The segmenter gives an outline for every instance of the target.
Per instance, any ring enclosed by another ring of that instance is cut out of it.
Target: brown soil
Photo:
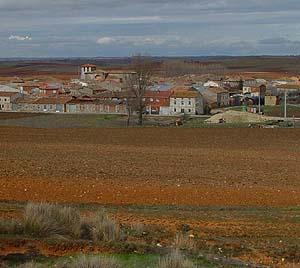
[[[59,129],[51,130],[1,127],[0,132],[1,158],[0,175],[0,200],[40,200],[83,203],[90,202],[113,204],[182,204],[205,205],[296,205],[300,203],[300,147],[299,130],[276,129],[272,130],[250,129],[155,129],[151,128],[141,129]]]
[[[273,266],[287,262],[299,263],[299,256],[296,246],[299,240],[298,210],[276,207],[300,205],[300,131],[296,129],[195,129],[141,128],[119,129],[43,129],[0,127],[0,201],[49,201],[75,203],[90,203],[107,204],[110,214],[121,224],[130,225],[134,223],[140,223],[146,226],[156,226],[156,231],[150,239],[157,239],[162,245],[170,245],[175,234],[184,223],[192,227],[192,233],[201,238],[204,248],[210,248],[217,252],[219,247],[240,259]],[[7,242],[2,243],[0,254],[25,253],[32,245],[41,253],[48,256],[70,255],[79,252],[109,252],[113,249],[92,248],[75,244],[67,245],[60,243],[52,247],[40,241],[24,240],[23,244],[8,238]],[[20,207],[16,210],[8,203],[0,209],[0,218],[18,218],[23,216]],[[176,208],[160,206],[160,205],[196,205]],[[245,210],[226,207],[228,205],[245,206]],[[154,205],[155,209],[151,207],[139,208],[141,204]],[[112,205],[125,205],[132,204],[138,206],[118,206],[116,211]],[[211,209],[198,207],[198,205],[212,205]],[[256,207],[255,211],[247,210],[247,205]],[[265,204],[276,208],[264,208]]]

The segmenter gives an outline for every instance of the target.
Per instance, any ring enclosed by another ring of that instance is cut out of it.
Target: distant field
[[[53,77],[58,79],[67,80],[71,78],[78,77],[78,66],[87,62],[95,64],[102,68],[126,68],[130,62],[129,58],[83,58],[81,59],[37,59],[33,60],[27,59],[21,59],[12,61],[4,59],[0,61],[0,81],[12,77],[17,76],[26,78],[35,77]],[[231,73],[241,73],[254,72],[254,76],[258,77],[273,78],[284,76],[291,74],[298,74],[300,67],[300,57],[294,56],[282,56],[278,57],[268,56],[252,56],[248,57],[193,57],[179,58],[185,60],[193,60],[205,64],[219,64],[224,66],[226,72]],[[158,62],[174,58],[155,57],[154,60]],[[246,74],[251,76],[251,73]]]

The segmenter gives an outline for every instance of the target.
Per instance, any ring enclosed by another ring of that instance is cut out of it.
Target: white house
[[[188,88],[187,88],[181,87],[183,88],[173,88],[173,92],[170,98],[170,114],[172,115],[185,114],[194,115],[199,114],[203,114],[204,112],[203,102],[203,98],[201,94],[199,92],[193,91]]]
[[[12,101],[13,101],[19,97],[21,96],[21,94],[17,92],[10,92],[0,91],[0,111],[12,111]]]
[[[208,81],[202,85],[205,87],[218,87],[221,86],[217,83],[213,81]]]

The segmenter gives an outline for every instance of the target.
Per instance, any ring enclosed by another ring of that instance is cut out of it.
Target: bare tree
[[[129,125],[130,117],[133,111],[137,112],[138,116],[138,125],[143,125],[143,115],[145,111],[145,102],[144,98],[146,90],[150,86],[153,73],[153,65],[152,61],[150,57],[142,56],[143,55],[132,56],[131,70],[134,72],[127,79],[127,85],[128,95],[127,100],[128,122]]]

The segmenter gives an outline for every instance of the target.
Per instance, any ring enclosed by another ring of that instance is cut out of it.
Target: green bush
[[[24,229],[26,234],[33,235],[40,237],[59,236],[75,237],[79,237],[80,233],[80,215],[76,210],[69,207],[62,206],[44,203],[36,204],[30,203],[25,207],[24,220]]]

